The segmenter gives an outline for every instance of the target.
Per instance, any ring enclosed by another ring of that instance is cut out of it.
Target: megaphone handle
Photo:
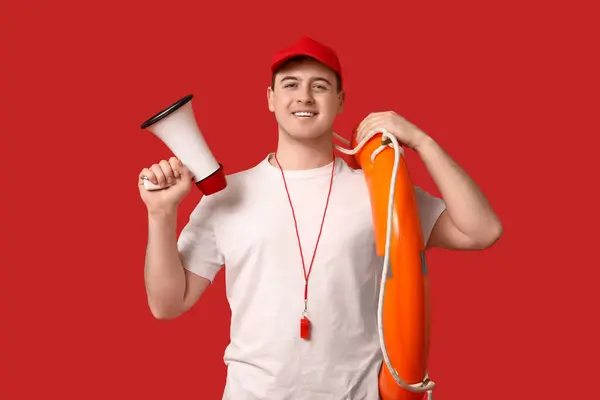
[[[151,182],[151,181],[144,177],[143,179],[144,183],[144,186],[146,190],[154,191],[155,190],[160,190],[165,189],[175,184],[167,184],[167,186],[162,187]]]

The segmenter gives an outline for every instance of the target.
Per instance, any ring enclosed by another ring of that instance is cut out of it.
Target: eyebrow
[[[293,76],[285,76],[279,81],[282,82],[283,82],[287,80],[292,80],[296,81],[301,80],[297,77]],[[317,81],[321,81],[325,82],[330,85],[331,85],[331,82],[325,78],[323,77],[316,77],[312,80]]]

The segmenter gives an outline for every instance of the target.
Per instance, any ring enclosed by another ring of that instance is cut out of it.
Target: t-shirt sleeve
[[[424,244],[427,244],[434,226],[442,212],[446,209],[446,205],[443,199],[432,195],[418,187],[415,187],[416,196]]]
[[[213,198],[205,195],[199,202],[191,214],[189,220],[182,230],[178,239],[178,249],[180,253],[180,257],[184,268],[198,275],[207,279],[212,283],[216,275],[224,265],[224,258],[218,247],[214,229],[218,215],[218,210],[215,209]]]

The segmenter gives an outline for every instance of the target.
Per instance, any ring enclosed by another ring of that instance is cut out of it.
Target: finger
[[[370,117],[366,117],[368,118],[363,119],[357,127],[356,130],[356,139],[357,143],[360,143],[364,137],[364,126],[369,123]]]
[[[181,173],[182,178],[189,179],[193,178],[192,177],[192,174],[190,170],[180,161],[179,162],[180,164],[179,169]]]
[[[358,137],[358,132],[361,132],[364,125],[369,122],[369,121],[372,117],[373,113],[368,114],[359,124],[357,128],[357,139]]]
[[[359,142],[371,132],[377,124],[380,124],[385,114],[384,112],[372,112],[360,123],[358,133],[360,133],[360,137],[358,140]]]
[[[359,142],[363,140],[366,136],[366,135],[370,133],[374,124],[377,119],[377,116],[373,114],[370,114],[370,116],[362,122],[359,128],[358,135],[358,140]]]
[[[180,162],[176,157],[172,157],[169,159],[169,163],[174,175],[175,179],[179,179],[181,175],[180,168],[181,163]]]
[[[168,184],[173,184],[174,182],[174,173],[168,160],[160,160],[159,164],[162,170]]]
[[[144,168],[140,173],[139,176],[138,185],[143,185],[144,178],[148,179],[151,183],[158,184],[157,179],[154,173],[148,168]]]
[[[380,130],[384,125],[384,117],[379,115],[375,116],[368,121],[362,128],[362,132],[363,138],[371,134],[376,130]]]
[[[154,174],[156,177],[156,184],[160,185],[161,187],[166,185],[167,180],[165,175],[160,165],[158,164],[153,164],[150,168],[150,169]]]

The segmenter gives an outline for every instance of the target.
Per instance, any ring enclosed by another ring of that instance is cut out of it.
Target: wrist
[[[177,206],[173,206],[171,207],[149,208],[147,209],[149,219],[157,219],[159,220],[164,219],[177,218]]]
[[[414,147],[413,149],[417,152],[420,156],[435,144],[435,141],[428,135],[424,133],[423,133],[420,139]]]

